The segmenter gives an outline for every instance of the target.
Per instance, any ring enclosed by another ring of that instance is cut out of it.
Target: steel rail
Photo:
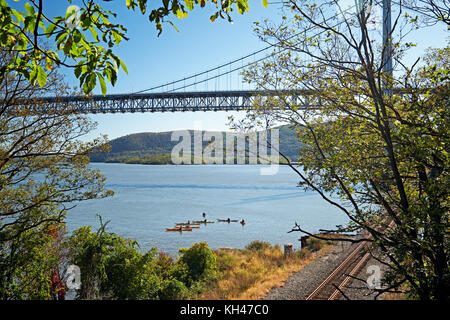
[[[323,288],[331,282],[331,281],[339,276],[339,272],[347,266],[351,261],[364,247],[369,244],[365,241],[359,244],[339,265],[305,300],[311,300],[319,294]],[[328,300],[333,300],[337,298],[341,293],[344,289],[347,284],[352,280],[354,275],[358,273],[363,265],[368,261],[370,257],[370,253],[368,251],[356,264],[349,273],[339,285],[328,298]],[[392,219],[386,229],[390,229],[394,225],[394,221]]]
[[[363,264],[369,260],[370,256],[371,255],[368,251],[360,260],[357,264],[347,276],[344,280],[329,298],[328,300],[333,300],[337,298],[341,293],[344,289],[347,284],[353,279],[355,274],[360,270]],[[394,224],[394,223],[393,219],[389,224],[386,229],[390,229]]]
[[[365,262],[370,258],[370,254],[366,253],[363,257],[351,271],[349,274],[333,293],[328,299],[329,300],[335,300],[344,289],[348,282],[352,280],[352,278],[360,269]]]
[[[312,293],[305,299],[308,300],[312,300],[320,291],[321,290],[340,272],[355,255],[360,252],[360,249],[366,244],[362,241],[340,264]]]

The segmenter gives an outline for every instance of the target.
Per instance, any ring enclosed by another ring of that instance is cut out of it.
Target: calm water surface
[[[100,169],[107,178],[107,188],[114,190],[115,195],[110,198],[83,202],[67,214],[69,232],[83,225],[99,226],[96,214],[101,214],[104,220],[111,220],[107,230],[138,241],[143,250],[156,246],[159,250],[175,255],[180,247],[188,247],[195,242],[206,241],[211,248],[228,247],[242,248],[253,240],[262,240],[274,244],[293,243],[295,248],[299,246],[300,233],[287,233],[297,221],[306,229],[314,231],[331,228],[338,224],[344,224],[347,220],[343,214],[332,206],[324,202],[319,195],[296,187],[298,180],[297,175],[289,167],[281,166],[277,174],[270,176],[259,175],[261,166],[242,165],[164,166],[93,163],[91,167]],[[206,212],[208,220],[225,219],[246,219],[245,227],[238,223],[217,223],[204,225],[190,232],[166,232],[165,228],[173,227],[175,223],[190,220],[202,220],[202,212]]]

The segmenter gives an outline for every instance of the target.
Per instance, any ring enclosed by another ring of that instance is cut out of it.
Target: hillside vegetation
[[[145,164],[171,164],[171,154],[173,147],[179,143],[179,141],[171,141],[172,132],[143,132],[124,136],[111,140],[109,143],[111,147],[110,152],[95,152],[91,153],[90,158],[92,162],[128,163]],[[296,161],[300,144],[297,139],[295,130],[287,126],[279,126],[280,147],[280,151],[292,160]],[[192,142],[195,131],[190,130]],[[203,144],[203,148],[209,143],[205,140]]]

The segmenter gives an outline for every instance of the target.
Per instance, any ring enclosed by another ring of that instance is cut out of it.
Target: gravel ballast
[[[306,298],[322,281],[326,279],[329,274],[342,262],[350,251],[351,244],[347,242],[341,242],[330,249],[326,254],[322,255],[301,270],[292,274],[289,279],[285,282],[283,286],[274,288],[262,299],[266,300],[300,300]]]

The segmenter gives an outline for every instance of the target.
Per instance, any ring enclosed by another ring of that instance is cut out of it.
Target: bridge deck
[[[305,90],[292,92],[284,91],[229,91],[207,92],[183,92],[161,93],[127,94],[97,95],[87,96],[42,97],[37,99],[17,102],[17,106],[21,106],[40,105],[44,113],[49,111],[63,108],[72,110],[76,113],[114,113],[137,112],[172,112],[195,111],[236,111],[248,109],[253,107],[255,100],[261,97],[279,97],[283,96],[291,103],[299,104],[306,108],[315,108],[306,103],[305,98],[310,92]]]
[[[121,94],[82,96],[43,97],[26,100],[16,101],[17,109],[33,107],[39,112],[48,113],[56,112],[54,110],[67,110],[74,113],[110,113],[143,112],[173,112],[196,111],[236,111],[254,108],[254,104],[256,100],[262,97],[281,97],[290,105],[297,105],[299,109],[317,109],[320,105],[320,101],[312,97],[312,90],[260,90],[256,91],[216,91],[153,93],[129,94]],[[394,88],[392,92],[403,95],[409,91],[404,89]]]

